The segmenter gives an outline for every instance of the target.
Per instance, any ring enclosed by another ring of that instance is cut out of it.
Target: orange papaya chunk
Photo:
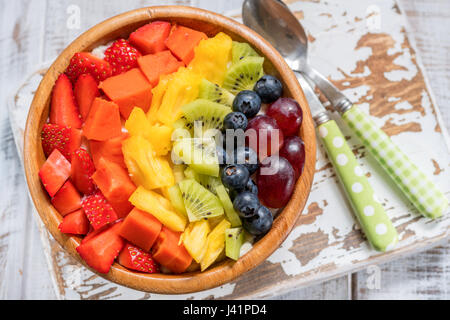
[[[160,76],[170,74],[177,71],[181,67],[185,65],[182,62],[177,60],[171,53],[170,51],[167,50],[154,54],[147,55],[139,58],[138,63],[141,70],[145,75],[149,81],[153,88],[159,83]]]
[[[96,98],[93,103],[90,111],[83,128],[83,134],[87,139],[92,140],[104,141],[121,135],[122,131],[121,119],[120,118],[119,108],[116,103],[104,100],[100,98]]]
[[[113,101],[119,106],[120,113],[124,119],[128,119],[131,112],[134,107],[142,108],[146,113],[150,107],[152,98],[152,87],[150,83],[144,75],[137,67],[122,74],[112,77],[111,77],[100,83],[99,88]]]
[[[128,200],[136,189],[128,174],[128,172],[116,163],[108,161],[102,157],[98,162],[95,173],[92,176],[92,178],[119,217],[120,218],[126,217],[133,208],[132,204]]]
[[[201,40],[208,39],[207,35],[205,33],[181,26],[176,26],[173,30],[169,37],[166,39],[165,44],[169,49],[178,59],[183,61],[187,66],[195,56],[194,50]]]
[[[131,34],[129,38],[130,43],[134,46],[143,54],[151,54],[159,52],[167,49],[165,44],[165,40],[166,40],[170,33],[171,27],[171,23],[164,21],[155,21],[140,28]]]

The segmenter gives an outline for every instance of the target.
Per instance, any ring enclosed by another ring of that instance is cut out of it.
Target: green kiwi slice
[[[240,218],[238,214],[234,209],[233,204],[230,198],[228,193],[223,185],[220,182],[220,185],[217,185],[215,188],[216,193],[225,211],[226,216],[232,227],[238,227],[242,225],[241,219]]]
[[[199,98],[208,100],[231,107],[233,103],[235,96],[225,89],[220,87],[220,86],[209,81],[205,79],[203,79],[199,87]]]
[[[252,90],[257,81],[261,78],[264,74],[263,68],[264,58],[260,57],[246,57],[241,60],[235,64],[227,71],[224,82],[223,87],[228,90],[233,94],[237,95],[240,91],[247,90]]]
[[[246,57],[250,56],[259,57],[258,53],[247,43],[244,43],[233,41],[232,46],[232,63],[234,64],[238,62]]]
[[[226,256],[234,260],[238,260],[240,256],[240,251],[241,247],[244,242],[244,230],[241,228],[232,228],[230,229],[226,229],[225,234],[226,239],[225,242],[225,250]]]
[[[188,104],[183,106],[182,109],[184,115],[183,118],[186,123],[186,128],[193,130],[196,137],[200,134],[204,137],[212,137],[223,128],[223,121],[226,115],[232,112],[231,108],[221,104],[204,99],[198,99]],[[199,127],[200,131],[195,127]]]
[[[178,212],[183,214],[183,215],[187,216],[186,208],[185,207],[184,202],[181,191],[178,185],[174,185],[167,190],[168,191],[169,199],[171,202],[173,206]]]
[[[219,178],[203,175],[199,174],[201,175],[197,175],[196,179],[200,184],[218,197],[225,211],[225,214],[229,222],[231,223],[232,227],[237,227],[242,225],[241,219],[238,214],[234,209],[232,202],[226,189],[223,185]]]
[[[186,164],[196,172],[202,174],[218,177],[219,175],[219,163],[217,155],[215,142],[213,139],[185,138],[186,139],[177,140],[173,146],[172,152]]]
[[[202,219],[206,219],[219,216],[224,214],[224,210],[218,198],[208,190],[196,181],[192,179],[187,179],[180,182],[179,185],[184,203],[190,223],[191,222],[197,221]]]

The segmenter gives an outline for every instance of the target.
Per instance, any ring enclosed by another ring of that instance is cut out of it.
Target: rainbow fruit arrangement
[[[54,207],[63,217],[59,229],[66,234],[84,236],[76,251],[90,267],[101,273],[107,273],[115,260],[124,267],[144,273],[164,272],[179,273],[205,269],[226,257],[237,260],[257,237],[263,236],[272,227],[273,217],[269,208],[281,208],[287,204],[303,168],[305,154],[302,140],[297,136],[302,122],[302,109],[290,98],[281,98],[283,87],[278,79],[263,73],[263,59],[248,44],[235,42],[223,32],[209,39],[204,33],[164,21],[156,21],[141,27],[130,35],[128,40],[120,39],[108,45],[106,51],[98,48],[91,53],[81,52],[74,55],[66,72],[59,76],[53,89],[49,120],[42,128],[42,147],[47,160],[38,173]],[[245,133],[245,144],[229,147],[236,138],[238,132]],[[263,168],[277,167],[272,174],[263,174]],[[265,115],[260,112],[262,104],[268,104]]]

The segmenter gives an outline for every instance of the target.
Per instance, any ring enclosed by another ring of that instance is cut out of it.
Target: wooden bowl
[[[24,157],[24,164],[28,186],[34,203],[41,218],[52,235],[61,245],[81,263],[85,264],[75,250],[82,238],[74,236],[67,236],[57,230],[62,218],[54,208],[38,177],[38,171],[46,160],[41,146],[40,133],[44,124],[48,118],[52,89],[57,78],[66,69],[73,54],[82,51],[89,51],[98,46],[120,37],[127,37],[131,32],[153,20],[165,20],[178,23],[204,32],[211,37],[222,30],[235,40],[248,42],[266,58],[265,71],[280,78],[284,84],[285,94],[297,100],[303,108],[304,118],[300,135],[306,145],[306,159],[304,171],[296,186],[293,196],[288,204],[275,220],[271,231],[255,244],[253,249],[236,262],[228,260],[218,263],[203,273],[195,272],[178,275],[153,274],[149,275],[131,271],[115,263],[108,274],[101,276],[116,283],[142,291],[169,294],[177,294],[195,292],[219,286],[232,280],[260,264],[279,247],[291,230],[302,211],[309,195],[315,169],[316,149],[315,129],[307,102],[295,76],[278,52],[260,36],[245,26],[221,15],[199,9],[180,6],[162,6],[138,9],[117,16],[100,23],[83,34],[64,50],[48,70],[34,97],[28,116],[25,134]]]

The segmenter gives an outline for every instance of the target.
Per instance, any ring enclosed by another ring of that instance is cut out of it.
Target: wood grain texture
[[[276,76],[283,82],[286,96],[293,97],[303,106],[307,105],[304,95],[293,73],[279,54],[261,37],[249,29],[232,20],[208,11],[179,6],[170,7],[151,7],[128,12],[102,22],[81,35],[62,52],[48,70],[38,88],[30,108],[25,131],[24,158],[24,165],[30,193],[39,215],[54,238],[72,255],[85,264],[75,250],[80,242],[80,237],[67,237],[57,230],[62,218],[53,207],[38,177],[38,173],[45,160],[41,145],[40,134],[43,124],[47,121],[52,90],[57,77],[66,69],[73,54],[77,52],[91,50],[121,36],[125,36],[151,20],[169,20],[202,31],[211,36],[223,31],[235,40],[248,42],[265,57],[265,71]],[[270,232],[255,244],[252,250],[236,262],[226,261],[204,272],[197,272],[178,275],[169,275],[157,274],[149,275],[130,271],[116,263],[107,275],[102,275],[107,279],[138,290],[158,293],[175,294],[195,292],[223,285],[259,265],[276,250],[289,233],[303,209],[309,194],[315,169],[316,142],[314,125],[308,108],[304,108],[303,124],[299,134],[305,143],[306,158],[302,178],[298,182],[290,201],[276,218]]]
[[[118,13],[145,5],[168,3],[173,3],[177,1],[108,1],[108,5],[104,5],[103,1],[57,0],[9,1],[2,9],[2,19],[0,33],[0,70],[0,98],[3,102],[25,75],[34,70],[40,54],[46,60],[53,58],[83,30],[87,29],[99,21]],[[10,212],[0,227],[0,248],[9,247],[8,252],[0,271],[0,298],[37,298],[50,299],[55,297],[37,232],[31,213],[24,204],[27,200],[23,193],[26,188],[6,114],[0,115],[1,148],[0,175],[3,181],[16,181],[1,188],[0,207],[0,217],[6,217],[5,213]],[[382,265],[381,289],[370,289],[367,284],[367,280],[370,276],[370,270],[359,271],[352,277],[345,277],[280,295],[272,291],[272,298],[290,299],[325,298],[348,299],[378,299],[386,297],[397,299],[404,297],[419,298],[439,298],[448,297],[449,253],[450,244],[445,244],[442,249],[426,251],[413,256]],[[447,31],[450,27],[450,12],[448,0],[400,0],[401,5],[405,10],[418,46],[418,52],[421,56],[432,88],[446,124],[450,128],[450,108],[448,108],[450,75],[450,58],[448,54],[450,39]],[[185,3],[232,15],[239,15],[240,0],[222,1],[196,0]],[[68,17],[66,10],[70,3],[80,6],[82,19],[80,29],[61,31]],[[87,283],[82,289],[84,298],[115,297],[115,293],[108,293],[100,287],[91,287]],[[426,279],[431,279],[433,289],[423,296],[423,290],[416,290],[426,286]],[[23,25],[16,31],[20,36],[17,44],[12,36],[15,23]],[[28,259],[24,259],[25,246],[35,246],[27,251]],[[69,263],[63,269],[75,271],[74,266]],[[313,216],[320,217],[319,211],[312,207]],[[5,195],[14,195],[19,197],[11,201]],[[22,240],[25,234],[30,238],[27,242]],[[0,257],[7,251],[0,249]],[[305,216],[307,222],[314,218]],[[20,60],[15,56],[20,52]],[[75,295],[67,298],[80,298]],[[441,167],[448,172],[450,168]],[[299,12],[300,17],[306,12]],[[324,206],[318,202],[319,208]],[[55,253],[59,250],[56,246]]]

